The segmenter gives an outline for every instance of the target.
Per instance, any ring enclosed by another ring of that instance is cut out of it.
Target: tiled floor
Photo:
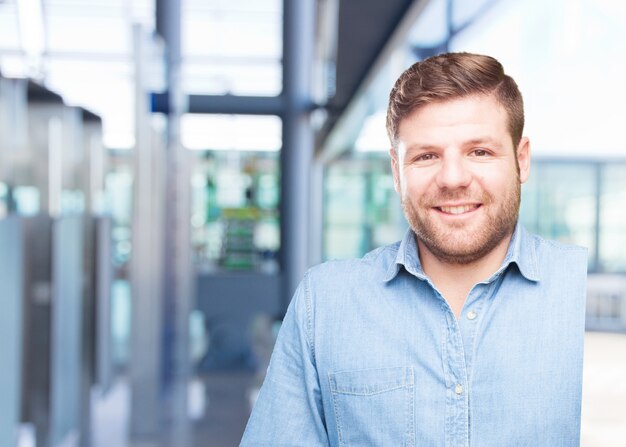
[[[626,334],[587,333],[585,340],[585,353],[581,442],[581,447],[626,447]],[[193,431],[191,447],[234,447],[238,445],[248,417],[248,390],[254,378],[249,372],[220,372],[204,376],[206,409],[203,416],[192,424]],[[110,402],[98,410],[99,419],[94,426],[95,447],[169,447],[168,443],[144,444],[130,443],[126,440],[128,388],[122,381],[114,390],[109,398]]]
[[[213,373],[204,377],[204,388],[194,387],[196,392],[204,391],[203,399],[191,399],[204,402],[206,407],[202,416],[192,423],[191,442],[184,447],[229,447],[238,446],[249,414],[249,406],[247,392],[253,380],[253,373],[241,371]],[[128,440],[130,390],[126,380],[119,380],[104,399],[97,399],[93,406],[92,419],[92,437],[95,447],[183,447],[177,440],[154,439],[148,440]]]
[[[207,400],[208,404],[203,419],[194,424],[193,447],[231,447],[238,446],[249,415],[249,405],[247,395],[248,390],[253,378],[252,374],[247,372],[222,372],[209,374],[205,379]]]

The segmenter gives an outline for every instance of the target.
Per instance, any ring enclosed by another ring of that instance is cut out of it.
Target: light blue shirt
[[[409,231],[401,242],[374,250],[361,259],[328,262],[310,270],[301,283],[285,317],[262,388],[242,440],[241,446],[379,446],[568,447],[579,446],[586,277],[586,249],[549,241],[528,233],[518,224],[501,267],[491,278],[472,287],[458,321],[438,290],[421,269],[414,233]]]

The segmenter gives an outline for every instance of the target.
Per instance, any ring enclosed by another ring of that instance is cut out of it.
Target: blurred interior
[[[523,186],[520,219],[528,229],[545,237],[589,248],[582,446],[622,446],[626,435],[626,145],[621,130],[626,117],[626,5],[618,0],[384,0],[0,0],[0,297],[0,351],[5,359],[0,377],[0,447],[130,446],[237,446],[291,296],[307,267],[326,260],[359,256],[376,247],[399,240],[407,227],[393,184],[384,122],[388,93],[398,75],[413,62],[448,50],[493,54],[517,81],[524,96],[533,160],[530,181]]]

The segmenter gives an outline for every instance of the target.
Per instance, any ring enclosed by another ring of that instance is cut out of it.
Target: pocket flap
[[[360,370],[344,371],[333,373],[329,373],[329,379],[331,391],[335,393],[359,395],[371,395],[386,392],[405,387],[412,386],[414,382],[413,367],[393,367],[391,368],[365,369]]]

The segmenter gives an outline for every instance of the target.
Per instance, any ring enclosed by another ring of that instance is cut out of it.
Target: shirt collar
[[[506,256],[500,268],[485,282],[490,282],[509,266],[512,262],[516,264],[522,276],[531,281],[536,282],[540,280],[536,255],[536,247],[533,239],[527,232],[522,225],[518,222],[516,226],[508,248]],[[398,274],[401,265],[410,273],[420,279],[427,279],[420,262],[418,248],[415,235],[410,227],[406,232],[399,246],[396,256],[395,261],[389,265],[384,277],[385,282],[391,281]]]
[[[535,238],[530,235],[522,225],[518,222],[508,248],[506,257],[498,273],[507,268],[510,263],[515,263],[523,276],[527,279],[534,282],[540,281],[540,277],[537,259]]]
[[[386,272],[384,279],[385,282],[391,281],[398,273],[400,269],[402,265],[408,272],[421,279],[426,279],[426,276],[423,271],[419,257],[417,244],[415,235],[411,228],[409,228],[401,241],[396,256],[395,261],[390,264]]]

